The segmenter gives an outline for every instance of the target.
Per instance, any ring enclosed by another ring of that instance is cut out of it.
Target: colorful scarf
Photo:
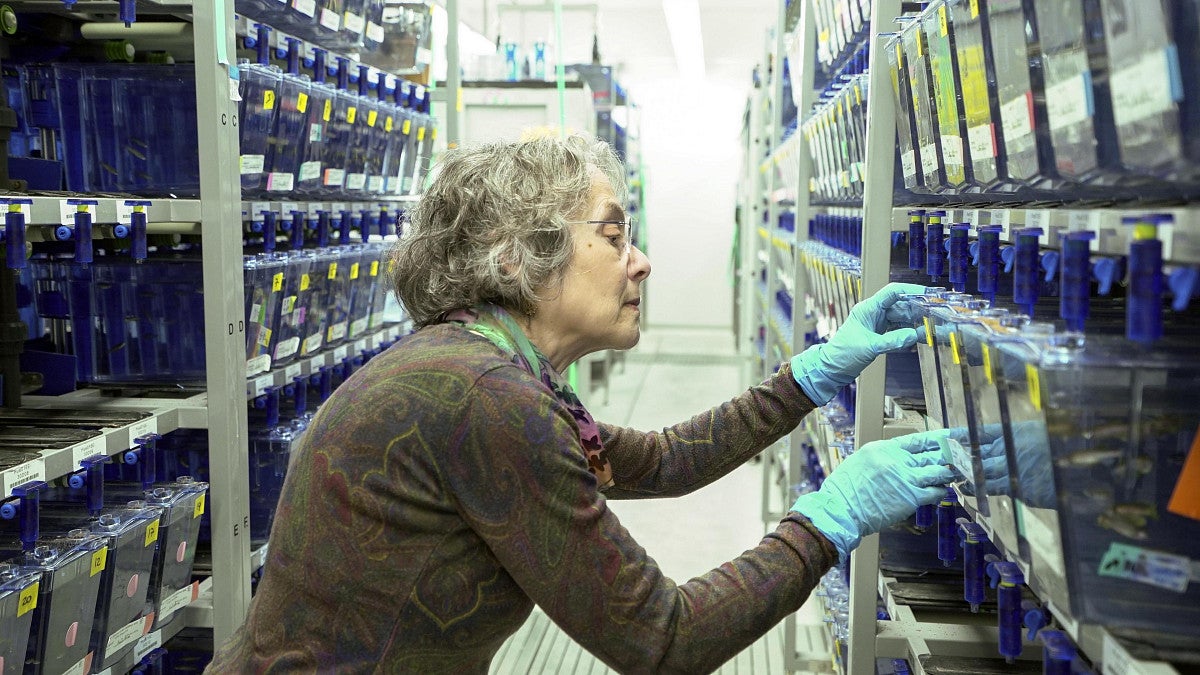
[[[447,316],[445,321],[461,325],[468,330],[488,339],[500,349],[510,356],[513,363],[527,371],[546,386],[560,402],[570,410],[579,427],[581,443],[585,451],[589,470],[595,475],[602,490],[613,485],[612,472],[603,448],[596,423],[565,379],[553,367],[548,360],[532,343],[509,313],[501,307],[491,304],[484,304],[469,309],[452,311]]]

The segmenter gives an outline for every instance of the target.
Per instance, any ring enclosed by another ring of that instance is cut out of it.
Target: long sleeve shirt
[[[791,430],[813,406],[796,385],[786,365],[775,376],[726,403],[662,431],[647,433],[601,424],[601,434],[616,483],[603,493],[589,470],[574,418],[552,393],[487,340],[456,326],[438,325],[423,329],[373,359],[344,383],[322,407],[295,452],[270,536],[268,560],[246,623],[217,653],[209,672],[484,673],[502,643],[522,625],[536,603],[579,644],[621,673],[699,673],[712,671],[798,608],[837,557],[835,548],[800,515],[792,512],[755,547],[708,573],[680,585],[667,578],[607,507],[606,499],[682,495],[720,478]]]

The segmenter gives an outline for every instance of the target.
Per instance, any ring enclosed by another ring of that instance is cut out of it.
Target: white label
[[[81,467],[81,462],[86,459],[98,455],[106,455],[107,445],[105,436],[103,435],[77,444],[73,447],[72,456],[72,471],[77,470]]]
[[[1031,510],[1022,506],[1023,512],[1022,521],[1025,527],[1025,534],[1032,551],[1045,561],[1060,576],[1065,576],[1065,567],[1062,557],[1062,547],[1058,533],[1053,531]]]
[[[321,347],[323,340],[323,334],[318,333],[311,336],[304,341],[304,353],[309,354],[313,353]]]
[[[348,346],[344,345],[339,347],[333,351],[333,359],[335,364],[339,362],[343,361],[347,358],[348,352]]]
[[[158,430],[157,423],[157,417],[151,417],[140,421],[134,424],[129,427],[129,437],[131,442],[138,438],[152,434],[157,434]]]
[[[301,375],[302,369],[300,364],[296,363],[289,366],[285,369],[285,379],[287,382],[291,382]]]
[[[367,177],[365,173],[352,173],[347,175],[346,184],[346,188],[352,190],[359,190],[363,189],[366,183],[366,179]]]
[[[321,173],[321,161],[309,161],[301,164],[299,170],[299,181],[303,182],[313,180],[319,178]]]
[[[242,99],[239,88],[239,80],[231,78],[228,80],[229,86],[229,97],[232,102],[240,102]]]
[[[241,175],[257,175],[263,172],[265,161],[265,155],[246,154],[240,156],[239,165]]]
[[[162,646],[162,639],[161,630],[157,630],[143,636],[137,643],[134,649],[134,663],[138,663],[147,655],[154,650]],[[164,619],[168,615],[161,615]],[[190,589],[183,589],[189,591],[190,598]]]
[[[347,31],[356,34],[360,34],[364,31],[365,25],[365,19],[361,16],[352,12],[346,11],[344,17],[344,26]]]
[[[324,8],[321,10],[320,25],[330,30],[335,31],[339,30],[341,24],[341,20],[337,12]]]
[[[1170,78],[1171,65],[1166,51],[1160,50],[1143,55],[1136,63],[1112,73],[1110,81],[1114,116],[1117,124],[1121,126],[1139,121],[1147,117],[1170,110],[1174,102]]]
[[[264,212],[271,211],[271,204],[268,202],[252,202],[250,209],[250,218],[255,219],[263,217]],[[252,311],[252,315],[258,313]]]
[[[279,342],[276,347],[274,360],[281,360],[293,356],[299,349],[300,341],[299,337],[293,337]]]
[[[324,184],[327,186],[342,186],[345,179],[345,171],[342,169],[329,168],[325,170]]]
[[[941,137],[942,152],[944,164],[949,167],[962,167],[963,163],[963,146],[961,137],[952,135],[946,135]]]
[[[331,210],[335,213],[339,213],[343,211],[347,210],[347,205],[344,203],[333,203],[331,206]]]
[[[384,39],[384,30],[382,26],[373,22],[368,22],[366,30],[366,37],[372,41],[382,43]]]
[[[1028,99],[1024,94],[1002,105],[1000,111],[1002,127],[1005,139],[1009,141],[1016,140],[1033,133],[1033,128]]]
[[[92,658],[92,654],[88,653],[84,658],[63,672],[63,675],[85,675],[88,671],[88,667]]]
[[[283,172],[273,172],[268,175],[267,184],[267,190],[274,192],[289,192],[293,190],[294,184],[294,174]]]
[[[347,324],[343,322],[341,323],[335,324],[329,327],[328,331],[330,343],[344,338],[347,330]]]
[[[916,172],[915,159],[915,151],[909,151],[902,153],[901,157],[903,174],[906,176],[915,176]]]
[[[1058,130],[1081,123],[1089,119],[1087,84],[1083,72],[1047,88],[1045,95],[1050,128],[1054,130]]]
[[[96,206],[91,204],[72,204],[65,200],[60,200],[60,215],[61,213],[60,224],[67,226],[74,226],[76,214],[81,208],[95,216]]]
[[[292,7],[301,13],[309,17],[314,17],[316,13],[316,0],[293,0]]]
[[[992,126],[989,124],[973,127],[968,130],[968,138],[972,161],[995,157],[996,155],[992,134]]]
[[[349,334],[352,337],[356,337],[365,331],[368,328],[369,318],[363,318],[350,323]]]
[[[1109,634],[1105,632],[1103,640],[1103,649],[1101,663],[1103,675],[1151,675],[1165,671],[1156,668],[1152,671],[1144,667],[1136,660]],[[1175,672],[1169,669],[1165,672]]]
[[[963,211],[963,220],[973,227],[977,227],[979,224],[979,219],[980,211],[977,209],[968,209]]]
[[[247,360],[246,365],[246,377],[252,377],[270,369],[271,359],[270,354],[263,354]]]
[[[128,226],[132,224],[132,214],[135,207],[131,204],[124,202],[120,202],[116,204],[118,218],[118,222]]]
[[[383,188],[384,180],[382,176],[372,176],[368,179],[367,186],[368,192],[377,193],[382,192]]]
[[[1048,210],[1044,209],[1033,209],[1025,211],[1026,226],[1031,228],[1036,227],[1045,229],[1049,226],[1050,220],[1050,214]]]
[[[938,168],[938,159],[935,145],[931,143],[920,148],[923,173],[927,175],[936,172]]]
[[[2,492],[0,492],[0,498],[6,498],[11,495],[14,488],[32,481],[46,481],[45,461],[39,458],[30,460],[22,464],[4,471],[0,476],[0,482],[2,482]]]
[[[188,605],[193,600],[194,584],[190,584],[172,593],[160,601],[160,610],[158,614],[158,623],[163,623],[177,611]]]
[[[123,627],[112,633],[107,642],[105,653],[106,659],[111,657],[117,652],[129,645],[141,637],[152,622],[146,620],[146,618],[138,618]]]
[[[309,129],[309,141],[312,143],[316,143],[323,142],[323,135],[324,126],[322,122],[313,122]]]
[[[274,380],[273,376],[271,374],[267,374],[254,379],[251,390],[254,397],[262,396],[269,387],[273,386]]]
[[[419,47],[416,50],[416,63],[421,64],[429,64],[432,60],[432,52],[429,48]]]

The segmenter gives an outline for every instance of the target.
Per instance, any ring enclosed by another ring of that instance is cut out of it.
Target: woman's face
[[[583,355],[606,349],[627,349],[636,345],[640,336],[640,283],[649,276],[651,268],[648,257],[626,240],[626,215],[607,178],[598,170],[593,172],[587,209],[567,226],[573,228],[574,253],[558,289],[545,292],[531,323],[531,338],[559,371]]]

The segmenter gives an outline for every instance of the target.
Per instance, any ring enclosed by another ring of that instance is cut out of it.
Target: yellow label
[[[328,271],[327,279],[332,280],[336,280],[337,274],[338,264],[335,262],[331,262]]]
[[[300,290],[303,291],[308,290],[311,282],[310,278],[308,274],[302,274],[300,281]]]
[[[308,100],[309,98],[307,94],[302,92],[298,94],[297,105],[297,110],[301,113],[305,113],[307,109]]]
[[[206,494],[203,493],[198,496],[194,508],[193,518],[198,518],[205,512],[205,502]]]
[[[264,91],[263,108],[266,110],[270,110],[274,108],[276,96],[275,92],[271,90]]]
[[[17,609],[16,616],[20,617],[36,608],[40,582],[36,582],[21,592]]]
[[[106,565],[107,551],[107,545],[98,550],[92,555],[90,569],[90,576],[94,576],[104,570]]]
[[[1042,404],[1040,396],[1040,381],[1037,369],[1034,364],[1026,364],[1026,371],[1030,400],[1036,410],[1042,410]]]
[[[896,55],[898,64],[903,64],[903,55],[901,41],[897,40],[895,48]]]
[[[357,108],[354,106],[350,106],[347,111],[347,122],[351,124],[355,123],[357,116]]]
[[[417,137],[418,143],[424,140],[426,128],[423,126],[418,128]]]
[[[861,106],[863,101],[862,98],[861,88],[857,83],[854,88],[855,93],[856,97],[856,105]]]
[[[323,121],[328,122],[331,120],[332,106],[332,100],[326,100],[324,106],[322,117],[323,117]]]
[[[970,0],[970,15],[972,19],[979,17],[979,7],[978,0]]]
[[[377,110],[369,110],[367,117],[367,122],[368,126],[373,128],[377,122],[378,114]]]
[[[371,277],[377,276],[378,272],[379,265],[379,261],[372,261],[370,267],[369,273]]]
[[[402,134],[406,135],[410,133],[411,127],[411,119],[405,119],[402,128]]]
[[[924,47],[923,42],[924,42],[922,34],[918,31],[915,42],[916,42],[916,52],[918,57],[924,57]]]
[[[144,546],[147,547],[158,540],[160,524],[160,520],[156,519],[148,525],[146,530]]]
[[[351,280],[356,280],[359,275],[359,263],[353,263],[350,268],[350,276],[349,274]]]
[[[961,361],[958,349],[958,344],[956,332],[952,331],[949,334],[950,345],[952,352],[952,357],[954,365],[961,365]]]
[[[986,378],[989,384],[994,384],[994,379],[990,355],[990,351],[987,345],[983,343],[982,348],[983,365]]]
[[[938,14],[940,35],[943,37],[948,37],[948,22],[947,9],[945,5],[941,5],[938,9]]]
[[[934,345],[934,333],[931,321],[928,317],[924,317],[924,324],[927,334],[926,339],[928,346],[933,347]]]
[[[393,132],[393,116],[385,116],[385,122],[384,127],[386,132]]]
[[[431,140],[436,140],[437,136],[438,129],[436,127],[431,130]]]
[[[282,290],[284,277],[283,273],[278,273],[273,276],[272,281],[272,289],[274,292],[278,292]]]

